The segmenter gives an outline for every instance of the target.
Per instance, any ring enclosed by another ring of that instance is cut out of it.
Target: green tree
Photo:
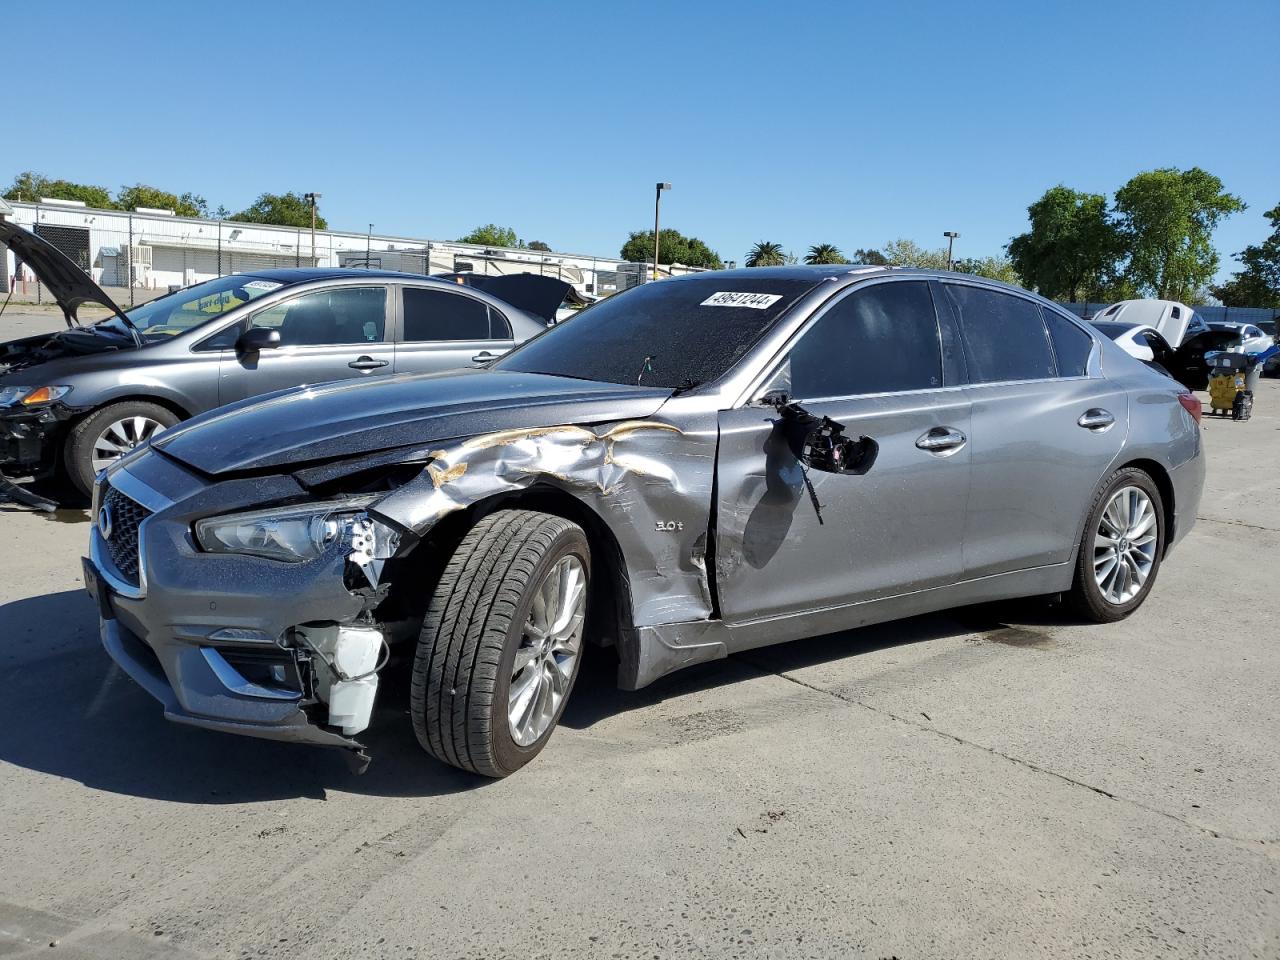
[[[884,266],[890,263],[883,253],[876,249],[866,249],[860,248],[853,254],[853,262],[856,263],[875,266]]]
[[[1004,256],[992,256],[988,257],[964,259],[956,261],[954,268],[957,272],[972,274],[1014,285],[1022,285],[1022,279],[1019,272],[1009,258]]]
[[[804,258],[805,263],[813,265],[824,264],[845,264],[849,262],[843,254],[834,244],[824,244],[812,245]]]
[[[911,267],[936,270],[944,270],[948,269],[947,253],[945,249],[928,250],[908,239],[900,238],[884,244],[884,255],[890,265]]]
[[[140,207],[173,210],[178,216],[193,217],[203,217],[208,215],[207,203],[203,197],[190,192],[178,195],[151,186],[138,183],[131,187],[123,186],[117,194],[117,202],[120,207],[127,210],[135,210]]]
[[[1168,167],[1138,174],[1116,192],[1117,225],[1127,256],[1125,275],[1134,285],[1162,299],[1183,300],[1209,283],[1216,271],[1220,259],[1210,240],[1214,229],[1223,218],[1246,207],[1239,198],[1226,192],[1220,179],[1197,167],[1184,171]]]
[[[773,242],[762,241],[755,244],[748,253],[745,259],[745,267],[756,267],[779,266],[787,264],[787,255],[783,250],[781,245]]]
[[[712,269],[722,269],[723,264],[719,255],[698,238],[684,235],[675,229],[668,228],[661,231],[659,254],[659,263],[675,264]],[[631,232],[620,251],[620,257],[629,262],[642,263],[652,261],[654,251],[653,230]]]
[[[1027,208],[1031,229],[1011,239],[1006,247],[1012,267],[1023,280],[1045,297],[1075,301],[1096,296],[1107,277],[1112,276],[1121,251],[1119,234],[1108,216],[1106,199],[1103,195],[1082,193],[1058,184]]]
[[[527,245],[527,249],[534,251],[545,252],[551,252],[552,248],[546,242],[539,240],[532,240]]]
[[[1270,235],[1260,245],[1251,245],[1235,255],[1245,268],[1233,275],[1227,282],[1211,289],[1212,294],[1226,306],[1280,307],[1280,204],[1265,213],[1273,229]]]
[[[289,192],[281,195],[262,193],[249,208],[228,218],[231,221],[310,228],[311,224],[311,204],[300,195],[293,192]],[[327,221],[317,213],[315,225],[320,229],[327,229]]]
[[[5,199],[33,202],[43,198],[79,201],[91,207],[103,209],[115,209],[116,205],[105,187],[77,183],[61,179],[53,180],[33,171],[26,171],[18,174],[4,194]]]
[[[493,223],[489,223],[478,227],[463,237],[459,238],[458,242],[494,247],[519,248],[520,242],[517,233],[512,227],[501,227]]]

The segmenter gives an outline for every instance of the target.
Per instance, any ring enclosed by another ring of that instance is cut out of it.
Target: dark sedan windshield
[[[280,287],[282,283],[248,275],[233,275],[203,282],[149,302],[127,311],[127,316],[145,339],[161,339],[173,336],[217,318],[226,312]],[[96,324],[127,334],[123,322],[116,316]]]
[[[686,389],[717,379],[730,370],[793,303],[816,285],[813,279],[744,278],[709,274],[704,277],[648,283],[594,304],[509,354],[493,366],[498,369],[530,373],[543,373],[593,381]]]

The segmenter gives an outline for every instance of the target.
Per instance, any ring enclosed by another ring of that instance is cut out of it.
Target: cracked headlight
[[[356,539],[366,534],[369,527],[382,528],[382,524],[365,514],[362,508],[375,500],[377,496],[365,496],[336,501],[302,504],[202,519],[195,524],[196,539],[207,552],[243,554],[294,563],[316,559],[335,543],[350,547]]]

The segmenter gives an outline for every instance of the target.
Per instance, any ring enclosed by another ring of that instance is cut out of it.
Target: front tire
[[[590,551],[585,533],[576,524],[557,516],[525,510],[507,510],[483,518],[468,533],[448,563],[433,592],[418,643],[411,683],[411,714],[416,736],[425,751],[446,763],[487,777],[506,777],[530,761],[546,746],[566,705],[580,666],[590,574]]]
[[[179,422],[180,418],[170,410],[155,403],[143,401],[126,401],[103,407],[76,424],[68,437],[65,449],[65,473],[76,493],[86,498],[90,496],[97,473],[132,449]]]
[[[1113,473],[1101,487],[1092,504],[1079,547],[1073,587],[1066,598],[1069,606],[1082,618],[1100,623],[1118,621],[1130,615],[1144,602],[1155,582],[1166,545],[1164,508],[1160,491],[1149,474],[1135,467],[1125,467]]]

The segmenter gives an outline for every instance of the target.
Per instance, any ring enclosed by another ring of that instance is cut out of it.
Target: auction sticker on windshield
[[[703,301],[701,305],[706,306],[735,307],[755,309],[766,309],[781,299],[781,295],[743,292],[716,292]]]

